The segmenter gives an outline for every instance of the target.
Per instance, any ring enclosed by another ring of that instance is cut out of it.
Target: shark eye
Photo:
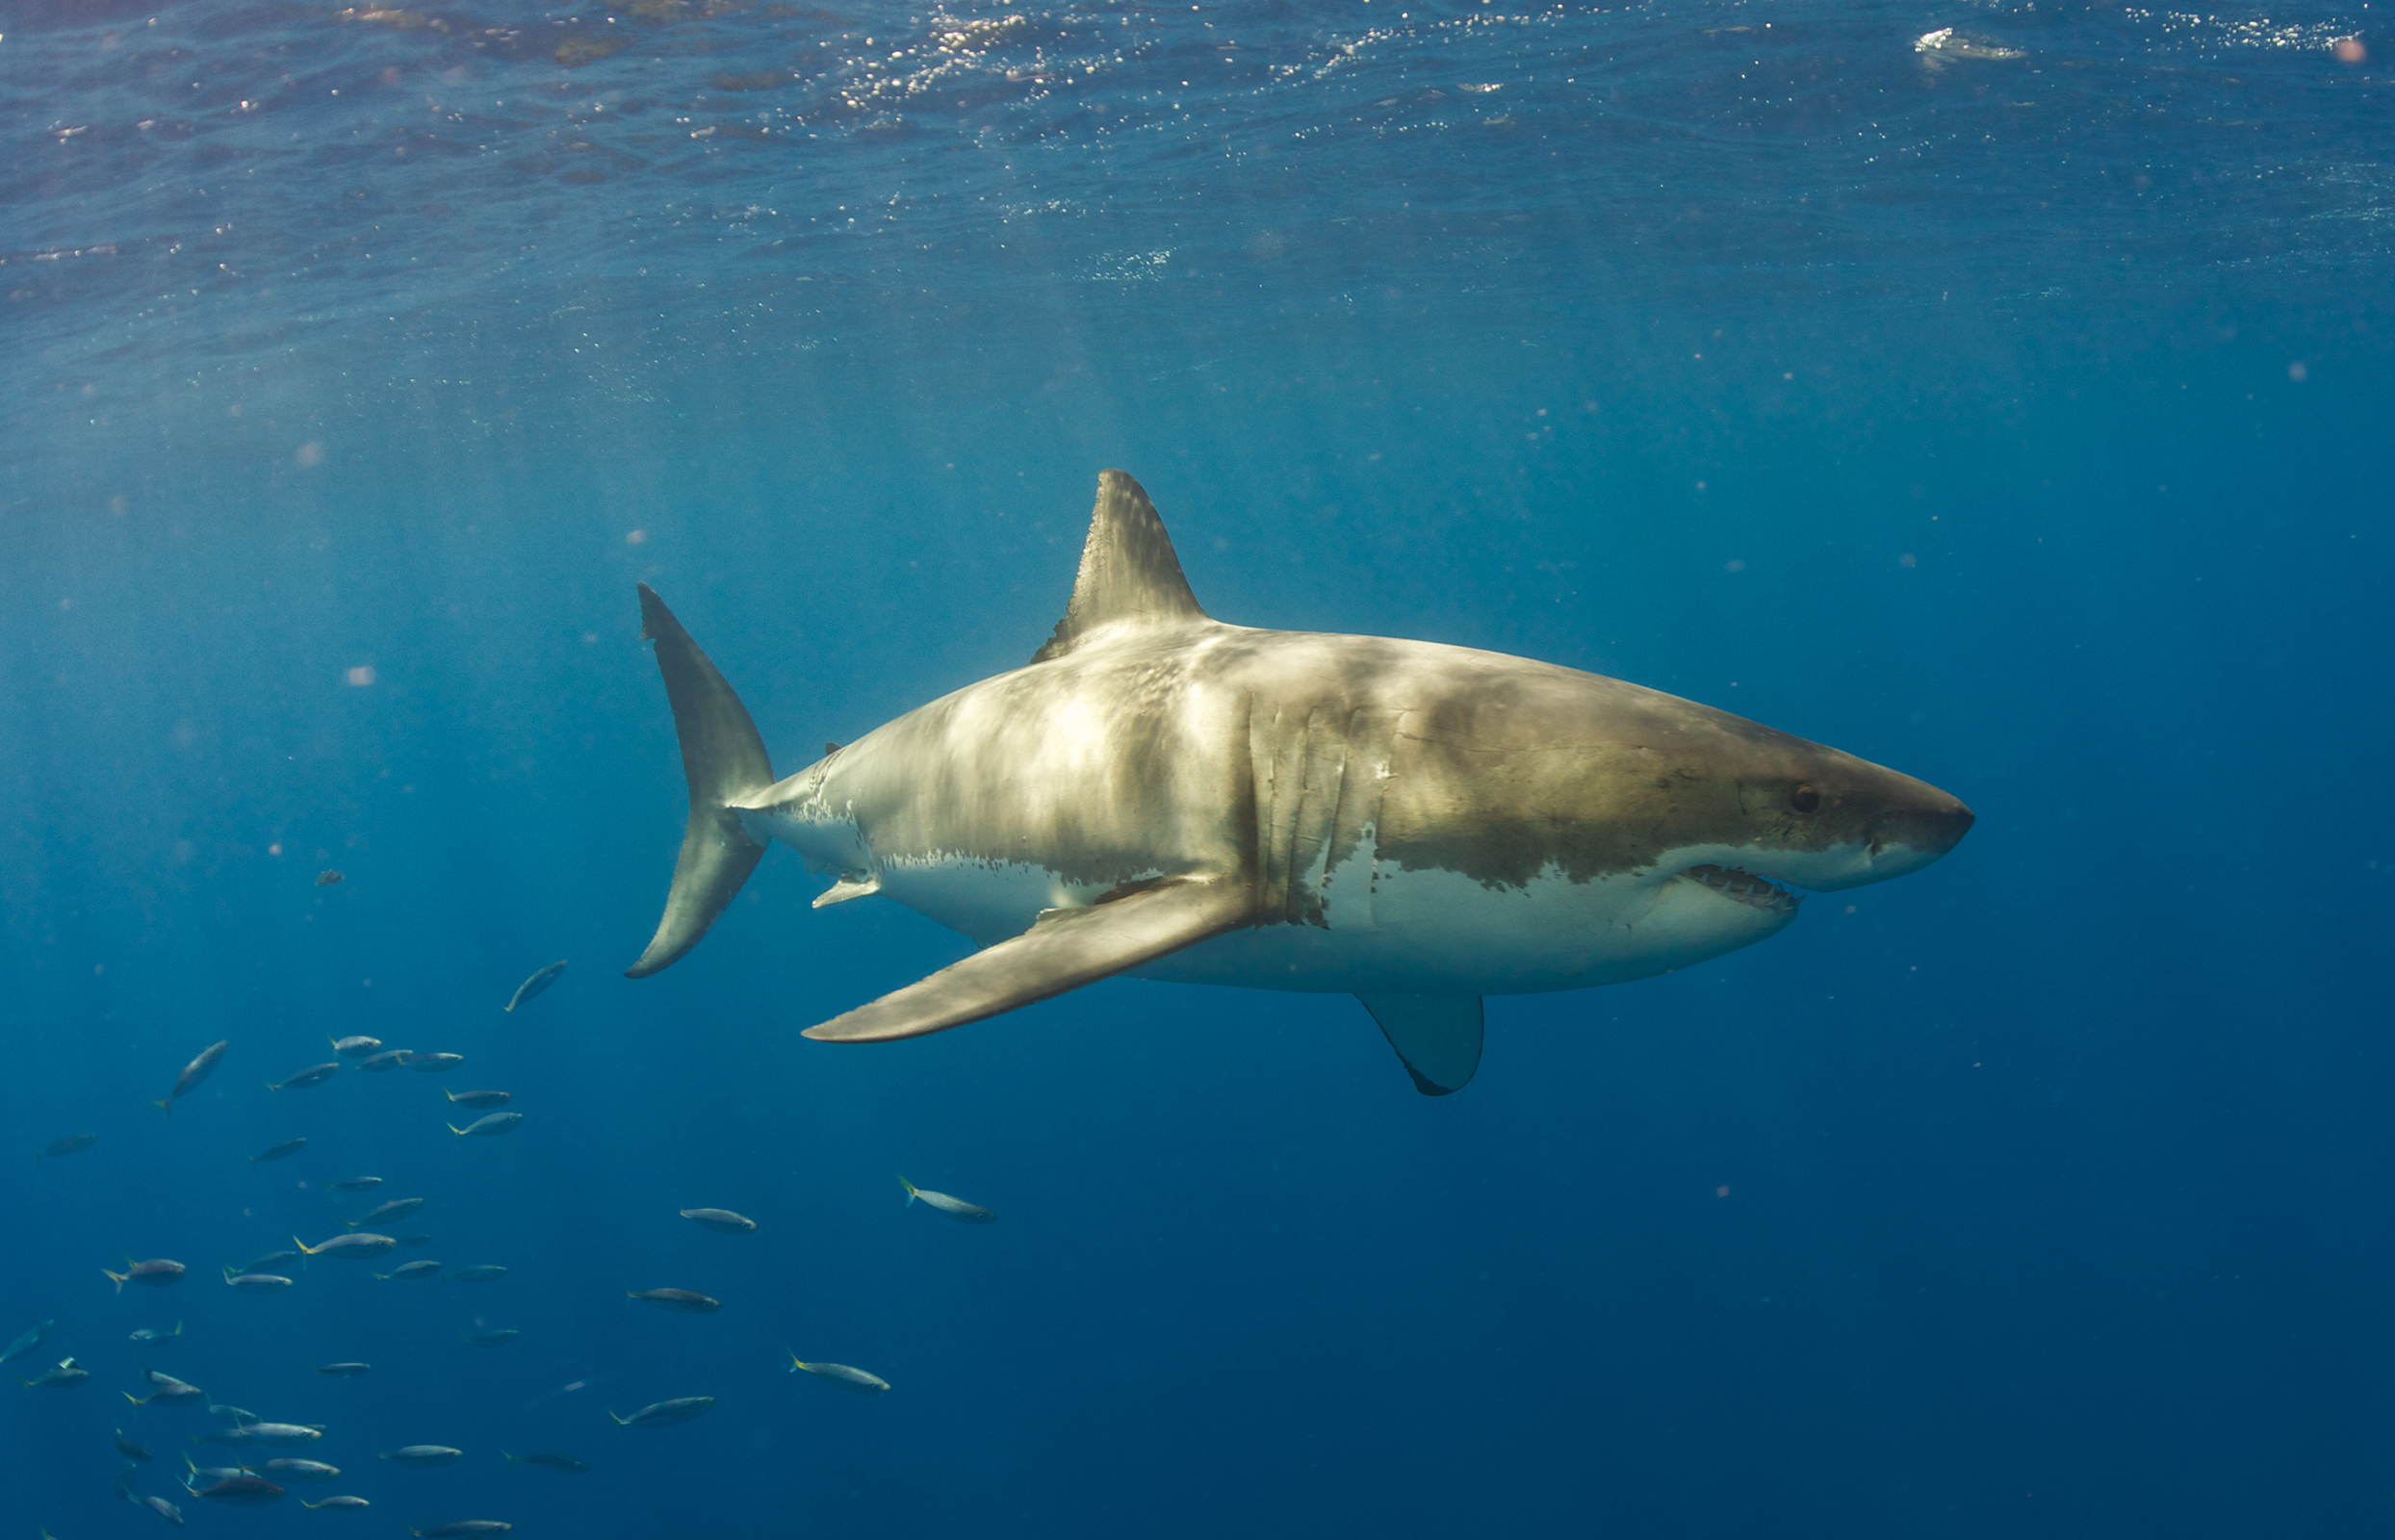
[[[1811,784],[1799,784],[1790,795],[1790,804],[1798,813],[1811,814],[1817,809],[1820,800],[1819,792]]]

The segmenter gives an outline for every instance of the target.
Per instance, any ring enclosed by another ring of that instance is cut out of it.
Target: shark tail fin
[[[752,719],[729,684],[659,598],[646,583],[639,585],[644,639],[653,641],[677,729],[690,798],[688,821],[662,917],[651,943],[625,976],[640,979],[663,969],[694,946],[729,904],[764,852],[745,831],[731,804],[770,787],[774,780],[768,757]]]

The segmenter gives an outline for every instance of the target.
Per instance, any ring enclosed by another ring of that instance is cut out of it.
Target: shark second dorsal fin
[[[1208,619],[1192,594],[1161,520],[1140,483],[1123,472],[1101,471],[1092,522],[1067,612],[1031,662],[1043,662],[1069,654],[1093,630],[1124,623],[1166,626]]]

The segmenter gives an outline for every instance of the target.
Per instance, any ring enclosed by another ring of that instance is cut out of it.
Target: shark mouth
[[[1699,883],[1726,897],[1769,913],[1793,916],[1802,901],[1797,895],[1774,881],[1739,870],[1708,863],[1687,868],[1677,875]]]

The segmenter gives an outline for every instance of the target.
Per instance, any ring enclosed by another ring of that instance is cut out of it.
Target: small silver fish
[[[318,1373],[339,1379],[353,1378],[371,1372],[373,1366],[369,1363],[350,1361],[316,1366]]]
[[[449,1447],[433,1445],[415,1445],[403,1447],[396,1450],[379,1452],[379,1457],[391,1462],[413,1468],[427,1469],[450,1465],[462,1457],[462,1450]]]
[[[279,1457],[245,1468],[250,1475],[288,1484],[320,1484],[338,1478],[341,1473],[339,1468],[325,1463],[302,1458]]]
[[[256,1422],[247,1424],[240,1430],[247,1436],[247,1441],[276,1447],[295,1448],[311,1446],[318,1442],[324,1432],[323,1424],[297,1424],[279,1423]]]
[[[388,1274],[378,1273],[373,1275],[380,1280],[409,1280],[438,1276],[444,1265],[435,1260],[425,1259],[404,1263]]]
[[[989,1209],[944,1194],[917,1188],[901,1175],[897,1178],[908,1194],[908,1206],[920,1199],[927,1207],[957,1222],[968,1224],[986,1224],[993,1221],[996,1216]]]
[[[380,1040],[369,1036],[353,1035],[336,1039],[328,1037],[328,1041],[337,1054],[345,1058],[359,1059],[376,1053],[382,1046]]]
[[[411,1232],[398,1238],[400,1245],[412,1247],[420,1247],[429,1244],[433,1238],[427,1233],[422,1232]]]
[[[524,1115],[513,1112],[501,1112],[485,1115],[463,1129],[449,1124],[451,1133],[462,1136],[494,1136],[509,1132],[524,1120]]]
[[[502,1107],[513,1099],[510,1093],[499,1091],[485,1090],[461,1092],[444,1091],[449,1101],[472,1111],[479,1111]]]
[[[444,1072],[465,1063],[464,1055],[449,1052],[410,1052],[402,1061],[405,1067],[421,1072]]]
[[[234,1424],[217,1428],[206,1433],[193,1436],[193,1443],[209,1444],[232,1448],[243,1448],[253,1442],[246,1425]]]
[[[758,1227],[756,1221],[732,1211],[714,1208],[695,1208],[679,1211],[680,1216],[712,1231],[730,1234],[742,1234],[754,1232]]]
[[[567,967],[566,960],[560,960],[539,969],[525,980],[517,988],[503,1010],[510,1013],[522,1005],[549,988]]]
[[[806,1372],[848,1391],[860,1394],[876,1395],[888,1392],[891,1388],[888,1382],[870,1373],[845,1365],[819,1362],[811,1363],[801,1360],[792,1353],[790,1373]]]
[[[231,1287],[245,1294],[260,1295],[278,1293],[292,1287],[294,1280],[287,1276],[270,1273],[252,1272],[234,1274],[228,1269],[224,1281]]]
[[[138,1463],[148,1463],[155,1457],[147,1448],[132,1440],[120,1428],[114,1430],[115,1446],[118,1453],[128,1460]]]
[[[383,1178],[362,1175],[322,1184],[326,1190],[352,1193],[369,1191],[383,1184]]]
[[[468,1266],[454,1270],[448,1275],[453,1280],[472,1282],[496,1281],[504,1277],[509,1270],[505,1266],[487,1264]]]
[[[678,1313],[692,1314],[711,1314],[721,1308],[720,1301],[698,1292],[675,1288],[659,1288],[637,1292],[628,1291],[626,1297]]]
[[[32,1352],[46,1339],[56,1327],[55,1320],[45,1320],[18,1336],[0,1353],[0,1366]]]
[[[144,1398],[136,1398],[127,1393],[127,1400],[138,1405],[160,1403],[173,1405],[204,1399],[205,1393],[197,1387],[157,1371],[144,1371],[144,1377],[152,1387],[152,1394]]]
[[[209,1077],[227,1051],[228,1040],[219,1040],[201,1051],[182,1071],[167,1098],[153,1102],[170,1116],[172,1104],[189,1093]],[[174,1522],[180,1524],[179,1516]]]
[[[241,1467],[198,1467],[187,1452],[185,1458],[191,1473],[184,1481],[188,1490],[195,1483],[210,1483],[245,1474]]]
[[[461,1520],[437,1525],[428,1528],[411,1528],[410,1532],[421,1540],[470,1540],[474,1537],[503,1535],[512,1529],[512,1524],[492,1520]]]
[[[64,1136],[56,1139],[34,1156],[37,1166],[43,1158],[61,1158],[79,1152],[91,1146],[100,1138],[95,1132]]]
[[[19,1379],[26,1387],[69,1388],[87,1381],[90,1374],[70,1356],[63,1359],[37,1379]]]
[[[129,1333],[128,1340],[137,1344],[146,1344],[181,1337],[184,1333],[183,1322],[179,1321],[171,1332],[162,1332],[155,1328],[140,1327]]]
[[[662,1427],[685,1423],[711,1409],[717,1399],[712,1397],[690,1397],[664,1400],[640,1408],[629,1417],[616,1416],[610,1409],[608,1414],[618,1425],[637,1427]]]
[[[133,1497],[128,1492],[128,1498],[135,1505],[144,1507],[157,1514],[171,1525],[178,1527],[184,1527],[185,1521],[178,1507],[165,1499],[152,1495]]]
[[[315,881],[315,886],[336,886],[347,880],[345,874],[339,870],[330,868],[321,871]]]
[[[520,1336],[520,1328],[493,1328],[471,1332],[461,1331],[461,1338],[470,1345],[487,1347],[502,1346],[512,1342]]]
[[[412,1051],[404,1048],[394,1048],[375,1053],[357,1062],[357,1069],[363,1073],[379,1073],[399,1069],[412,1055]]]
[[[275,1162],[285,1159],[306,1146],[308,1140],[302,1137],[291,1139],[275,1143],[258,1154],[248,1157],[251,1164]]]
[[[503,1458],[512,1463],[521,1463],[562,1474],[588,1474],[592,1467],[576,1457],[560,1453],[540,1452],[520,1456],[502,1450]]]
[[[342,1259],[358,1260],[378,1255],[393,1248],[398,1243],[391,1237],[360,1231],[334,1236],[319,1245],[310,1246],[294,1236],[295,1245],[307,1256],[326,1255]]]
[[[207,1409],[209,1415],[220,1424],[235,1427],[245,1426],[262,1421],[258,1415],[245,1408],[229,1404],[212,1404]]]
[[[268,1089],[273,1091],[308,1089],[322,1084],[340,1071],[342,1065],[337,1062],[328,1062],[302,1068],[279,1083],[268,1082]]]
[[[231,1506],[249,1507],[263,1506],[281,1501],[286,1492],[280,1485],[247,1474],[240,1474],[193,1491],[193,1495]]]
[[[383,1220],[406,1217],[420,1211],[428,1200],[422,1197],[387,1199],[358,1219],[344,1222],[353,1228],[373,1225]]]
[[[300,1260],[300,1253],[293,1250],[277,1249],[263,1254],[242,1267],[226,1270],[244,1273],[274,1272],[287,1264]]]
[[[103,1268],[104,1274],[114,1280],[119,1295],[126,1281],[136,1282],[152,1287],[166,1287],[179,1283],[185,1271],[185,1264],[168,1259],[151,1259],[136,1263],[127,1258],[127,1272],[117,1273]]]
[[[311,1510],[326,1509],[339,1510],[361,1510],[372,1506],[368,1500],[355,1496],[338,1495],[328,1497],[317,1502],[300,1502],[302,1507]]]

